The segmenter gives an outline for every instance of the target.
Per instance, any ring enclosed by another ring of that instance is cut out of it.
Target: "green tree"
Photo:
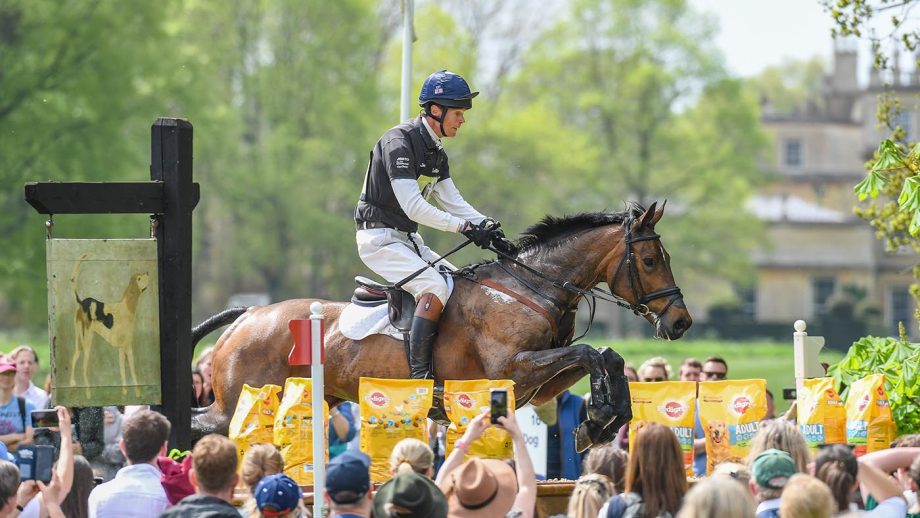
[[[868,175],[854,188],[861,204],[855,209],[856,214],[870,223],[889,251],[907,248],[920,253],[920,175],[920,148],[915,143],[911,149],[906,130],[897,123],[903,100],[892,87],[890,79],[883,83],[887,90],[880,98],[877,114],[880,125],[891,130],[891,137],[881,143],[874,157],[867,163]],[[913,0],[823,0],[823,4],[835,23],[832,33],[834,37],[866,39],[872,44],[874,66],[880,75],[887,73],[888,79],[899,72],[899,64],[888,59],[891,50],[896,54],[902,49],[913,53],[920,43],[920,31],[911,24],[910,12],[918,3]],[[920,301],[920,286],[916,283],[910,287],[914,299]],[[916,279],[920,279],[920,265],[915,265],[913,273]],[[920,321],[920,310],[914,316]]]

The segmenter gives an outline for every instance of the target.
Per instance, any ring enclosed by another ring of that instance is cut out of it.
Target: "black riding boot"
[[[431,294],[424,294],[419,299],[414,317],[410,334],[410,348],[409,355],[410,377],[414,379],[434,379],[432,364],[432,349],[437,333],[438,321],[440,317],[442,306],[439,299]]]

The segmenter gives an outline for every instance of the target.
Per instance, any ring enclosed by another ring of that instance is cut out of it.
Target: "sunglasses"
[[[665,381],[665,378],[661,377],[646,377],[641,380],[641,381],[646,382],[660,382]]]
[[[727,373],[725,372],[720,372],[704,371],[703,373],[705,377],[710,378],[721,379],[725,379]]]

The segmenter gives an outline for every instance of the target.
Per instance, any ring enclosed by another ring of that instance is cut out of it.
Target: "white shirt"
[[[170,506],[167,496],[160,480],[161,470],[150,464],[145,463],[126,466],[118,471],[114,479],[93,489],[88,498],[88,518],[156,518]]]
[[[43,390],[30,381],[28,389],[22,393],[16,395],[21,396],[33,405],[38,410],[47,408],[49,395]]]

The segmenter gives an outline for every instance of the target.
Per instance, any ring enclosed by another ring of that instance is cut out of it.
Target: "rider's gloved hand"
[[[468,221],[461,233],[478,246],[487,249],[491,243],[494,221],[489,219],[485,219],[476,226],[469,222]]]
[[[499,227],[491,231],[491,243],[493,247],[503,254],[511,256],[515,256],[518,254],[519,250],[518,246],[512,241],[506,238],[505,234]]]

